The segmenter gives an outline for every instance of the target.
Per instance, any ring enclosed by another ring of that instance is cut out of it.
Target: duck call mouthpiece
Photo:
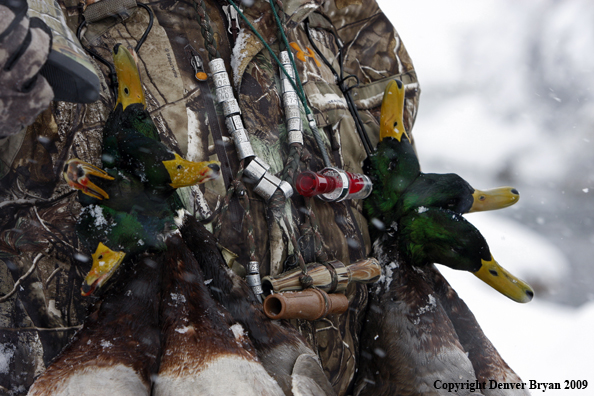
[[[334,294],[328,294],[318,289],[311,288],[298,292],[289,292],[273,294],[266,298],[263,305],[264,312],[268,318],[276,320],[281,319],[303,319],[311,321],[317,320],[325,317],[331,314],[339,314],[345,312],[348,307],[348,298],[343,294],[338,293]]]
[[[369,196],[372,190],[372,182],[366,175],[348,172],[340,169],[328,167],[318,172],[306,171],[299,174],[295,182],[295,186],[299,194],[306,197],[318,196],[322,200],[330,202],[338,202],[347,199],[363,199]]]

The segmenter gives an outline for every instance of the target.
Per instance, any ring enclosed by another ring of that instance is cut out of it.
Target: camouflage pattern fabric
[[[23,135],[21,148],[10,163],[7,175],[0,180],[0,273],[0,355],[8,357],[6,369],[0,364],[0,393],[23,394],[34,379],[66,343],[83,320],[89,301],[80,296],[80,283],[90,267],[89,252],[82,251],[73,230],[80,207],[60,175],[64,162],[73,156],[100,166],[101,128],[114,102],[103,80],[100,101],[89,105],[53,103]],[[420,92],[413,66],[395,30],[374,1],[285,0],[288,40],[304,51],[311,47],[302,22],[309,17],[313,41],[338,70],[336,42],[332,33],[336,32],[345,46],[345,74],[357,75],[361,84],[351,91],[372,142],[378,142],[379,110],[384,87],[391,78],[400,78],[407,86],[407,108],[405,119],[408,131],[413,127]],[[199,91],[185,47],[189,43],[208,61],[195,10],[188,3],[160,0],[150,3],[155,15],[154,26],[139,54],[139,64],[149,110],[165,144],[190,159],[217,159],[204,105],[212,93]],[[272,166],[271,173],[281,172],[288,151],[281,99],[279,70],[259,40],[243,23],[236,41],[226,32],[225,17],[217,1],[205,1],[219,51],[226,62],[243,114],[243,119],[256,154]],[[352,172],[361,172],[365,154],[346,101],[330,69],[320,60],[309,57],[296,63],[309,102],[334,165]],[[330,381],[340,396],[351,392],[358,357],[359,335],[368,299],[366,286],[352,284],[346,292],[351,306],[345,314],[332,316],[316,322],[295,321],[295,325],[317,351]],[[328,204],[316,199],[312,205],[328,256],[346,264],[371,254],[371,244],[360,200]],[[266,203],[247,185],[261,275],[278,274],[295,261],[287,230],[274,221]],[[146,27],[148,15],[140,9],[124,22],[107,20],[91,24],[83,39],[108,59],[116,42],[134,46]],[[207,217],[220,207],[226,192],[221,179],[184,192],[187,207],[198,217]],[[238,255],[237,261],[245,265],[249,260],[245,224],[230,211],[222,220],[221,245]],[[314,237],[307,232],[303,198],[295,194],[286,205],[287,215],[297,233],[306,262],[315,261]],[[256,0],[251,7],[243,6],[244,13],[274,50],[278,52],[277,31],[268,1]],[[305,149],[312,155],[308,168],[315,171],[324,167],[310,130],[304,130]],[[77,0],[62,1],[71,29],[78,26]],[[236,173],[238,164],[234,147],[229,146],[227,152]]]
[[[48,27],[38,18],[29,19],[26,15],[27,5],[26,0],[16,1],[4,1],[0,2],[0,93],[0,140],[13,135],[32,123],[40,112],[47,108],[54,95],[52,89],[44,78],[38,74],[41,68],[45,64],[51,45],[51,34]],[[0,177],[6,173],[6,165],[0,162]],[[11,146],[15,144],[14,139]],[[14,152],[14,148],[9,151]]]

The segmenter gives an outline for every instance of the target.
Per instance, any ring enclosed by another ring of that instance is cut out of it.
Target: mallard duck
[[[403,215],[420,206],[447,209],[460,214],[499,209],[511,206],[519,201],[519,192],[514,187],[501,187],[482,191],[474,188],[457,174],[449,174],[421,173],[405,191],[394,210],[399,215]]]
[[[158,132],[147,110],[139,72],[133,54],[124,47],[118,44],[113,48],[113,56],[118,82],[118,96],[115,107],[110,113],[103,130],[103,152],[102,157],[104,171],[77,159],[70,160],[65,164],[63,174],[68,184],[95,199],[110,199],[110,183],[116,175],[122,175],[123,180],[130,180],[136,177],[146,186],[149,195],[171,194],[174,189],[201,183],[218,177],[221,165],[218,161],[193,162],[184,159],[161,143]]]
[[[476,190],[456,174],[424,174],[420,172],[417,159],[403,126],[404,87],[400,81],[394,80],[387,85],[382,103],[380,127],[380,140],[377,151],[371,159],[370,177],[374,182],[374,190],[365,203],[369,216],[377,218],[384,228],[374,235],[382,240],[381,233],[396,231],[399,252],[409,265],[422,266],[436,262],[453,268],[472,272],[482,280],[507,296],[518,302],[529,302],[533,296],[533,291],[527,284],[510,274],[493,259],[486,242],[478,230],[464,219],[460,214],[472,211],[498,209],[515,203],[519,198],[518,191],[510,187],[503,187],[489,192]]]
[[[404,128],[403,111],[396,111],[392,109],[403,109],[405,97],[404,85],[398,80],[393,80],[386,88],[382,105],[380,119],[380,139],[375,152],[370,158],[366,171],[373,183],[373,190],[369,198],[364,201],[369,217],[379,219],[384,216],[392,209],[408,186],[416,179],[421,172],[419,162],[414,148]]]
[[[219,176],[219,162],[211,161],[197,163],[184,160],[164,146],[147,111],[139,73],[133,55],[121,45],[115,45],[113,54],[119,85],[116,107],[110,114],[104,128],[103,170],[75,158],[65,163],[63,175],[70,186],[79,190],[79,201],[84,207],[77,224],[77,235],[88,251],[95,251],[91,270],[83,282],[82,293],[87,296],[107,281],[122,263],[137,254],[146,250],[163,248],[162,232],[173,225],[173,218],[182,205],[175,188],[206,182]]]
[[[491,379],[499,383],[520,384],[524,381],[509,367],[483,332],[475,317],[468,307],[437,269],[433,266],[426,271],[431,286],[455,329],[459,341],[473,365],[478,383],[490,383]],[[500,394],[517,396],[522,395],[529,395],[528,390],[510,388],[506,389],[486,389],[481,391],[488,396],[495,396]]]
[[[361,337],[360,363],[353,396],[390,396],[436,395],[448,394],[447,384],[465,384],[467,388],[459,388],[454,394],[468,396],[473,395],[510,396],[529,395],[526,389],[488,389],[491,380],[510,384],[523,383],[518,375],[508,366],[482,331],[473,314],[446,281],[434,265],[418,268],[407,265],[403,262],[388,262],[385,276],[370,294],[369,307]],[[392,254],[388,251],[384,251],[385,259]],[[485,382],[487,389],[477,387]]]
[[[181,203],[173,187],[154,188],[150,185],[144,183],[136,176],[124,171],[114,168],[103,170],[80,160],[75,158],[68,160],[64,168],[64,178],[71,187],[79,190],[77,200],[84,206],[95,204],[105,206],[118,211],[129,211],[134,210],[147,213],[163,210],[163,205],[171,205],[174,210],[181,209]],[[192,182],[196,184],[201,184],[219,177],[219,166],[217,161],[205,161],[197,164],[201,164],[200,169]]]
[[[121,45],[116,45],[113,50],[113,57],[118,80],[118,97],[115,109],[110,113],[103,132],[103,168],[114,168],[128,172],[135,175],[153,188],[177,188],[195,184],[204,177],[201,172],[206,172],[205,166],[218,171],[219,163],[211,162],[207,165],[186,160],[160,142],[159,136],[150,116],[147,111],[139,72],[133,54]]]
[[[146,396],[151,395],[151,380],[157,371],[160,352],[160,333],[158,321],[158,311],[160,296],[161,267],[158,256],[147,255],[119,274],[113,284],[92,307],[82,327],[74,336],[70,342],[32,386],[27,395],[35,396],[94,395],[127,396],[131,395]]]
[[[467,384],[466,388],[458,389],[456,394],[467,395],[484,394],[476,382],[494,379],[500,382],[521,382],[517,375],[508,367],[481,331],[472,314],[433,265],[435,261],[453,268],[471,272],[510,298],[520,302],[531,301],[533,294],[532,289],[499,266],[493,258],[485,240],[477,229],[464,219],[462,213],[500,208],[516,202],[519,196],[515,190],[507,187],[489,192],[477,192],[457,175],[424,174],[419,172],[415,175],[408,174],[404,179],[408,185],[404,190],[400,184],[396,194],[380,190],[392,184],[384,182],[374,185],[374,193],[366,204],[369,212],[385,225],[376,229],[375,254],[383,267],[383,275],[376,287],[371,288],[369,308],[362,335],[361,358],[354,394],[358,396],[367,395],[435,395],[447,393],[440,385],[451,383]],[[404,89],[400,83],[392,82],[387,86],[382,107],[382,119],[401,118],[403,100],[393,100],[400,95],[403,99]],[[408,137],[388,123],[381,123],[377,156],[381,154],[380,147],[398,145],[402,141],[409,145]],[[384,168],[378,170],[372,166],[390,166],[391,161],[384,159],[371,160],[371,177],[382,180],[399,179]],[[497,395],[511,395],[516,393],[497,390]],[[388,203],[381,199],[392,199]]]
[[[258,357],[267,371],[281,387],[286,395],[298,394],[310,395],[335,395],[334,391],[319,363],[316,355],[307,342],[294,328],[281,322],[269,320],[263,312],[262,306],[245,281],[229,269],[217,246],[214,236],[209,232],[192,216],[184,216],[179,229],[186,244],[191,250],[209,284],[210,291],[215,299],[226,308],[236,322],[242,326],[255,348]]]
[[[381,223],[375,222],[381,228],[383,224],[388,226],[412,209],[422,206],[449,209],[461,214],[471,212],[499,209],[515,204],[519,199],[519,192],[513,187],[503,187],[483,191],[475,189],[457,174],[426,174],[421,172],[416,153],[404,128],[403,117],[403,109],[405,97],[405,88],[399,80],[393,80],[386,87],[382,104],[380,123],[380,141],[374,154],[370,159],[370,164],[367,170],[374,184],[374,189],[371,195],[365,202],[365,207],[369,217],[381,220]]]
[[[259,361],[244,326],[235,321],[222,305],[213,300],[206,285],[198,263],[180,236],[175,234],[167,239],[167,248],[164,254],[163,297],[161,304],[161,312],[163,348],[159,371],[155,381],[153,396],[191,395],[227,395],[278,396],[285,395],[278,384],[266,371]]]

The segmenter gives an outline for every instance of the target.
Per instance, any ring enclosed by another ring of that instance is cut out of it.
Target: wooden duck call
[[[265,300],[263,305],[265,314],[271,319],[304,319],[310,321],[318,320],[331,314],[339,314],[346,311],[349,303],[347,297],[341,293],[328,294],[318,289],[311,288],[301,291],[270,294]]]
[[[313,286],[327,293],[343,292],[351,282],[371,283],[377,281],[381,274],[381,268],[378,261],[374,258],[368,258],[356,262],[350,265],[346,266],[341,262],[337,260],[330,261],[325,264],[315,263],[308,265],[308,274],[313,280]],[[265,295],[269,295],[273,290],[275,293],[287,291],[298,291],[303,289],[301,278],[304,275],[300,269],[295,269],[275,277],[266,276],[262,280],[262,287]]]

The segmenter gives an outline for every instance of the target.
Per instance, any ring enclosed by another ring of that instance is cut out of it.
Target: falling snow
[[[172,300],[177,303],[178,302],[185,303],[186,301],[186,299],[184,295],[182,294],[171,293],[170,295]]]
[[[114,345],[109,341],[107,340],[102,340],[101,339],[100,344],[103,348],[110,348]]]

